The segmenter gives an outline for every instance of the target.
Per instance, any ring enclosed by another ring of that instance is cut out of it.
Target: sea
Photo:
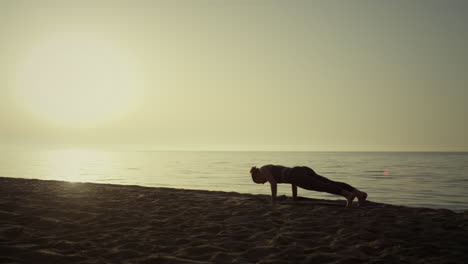
[[[416,207],[443,208],[459,212],[468,211],[468,152],[285,152],[199,151],[138,151],[74,149],[30,150],[0,150],[0,177],[28,178],[35,179],[118,184],[220,191],[259,194],[270,194],[269,184],[256,184],[252,182],[249,171],[252,166],[262,166],[268,164],[291,166],[307,166],[312,168],[319,174],[333,180],[347,183],[369,194],[368,199],[375,202]],[[335,200],[341,197],[325,193],[299,189],[298,195],[304,197]],[[291,196],[291,185],[279,184],[278,195]]]

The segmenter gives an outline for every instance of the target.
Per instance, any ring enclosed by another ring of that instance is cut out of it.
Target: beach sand
[[[269,196],[207,191],[102,184],[76,183],[8,178],[0,178],[0,263],[468,263],[468,215],[451,211],[397,206],[369,202],[360,207],[344,208],[344,201],[304,199],[294,203],[283,195],[278,204],[273,207],[269,202]],[[367,190],[371,199],[373,190]]]

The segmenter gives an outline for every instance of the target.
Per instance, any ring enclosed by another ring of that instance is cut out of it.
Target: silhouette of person
[[[342,196],[346,198],[346,206],[351,207],[353,200],[357,197],[359,206],[367,199],[367,193],[360,191],[356,188],[346,183],[333,181],[317,174],[314,170],[308,167],[301,166],[299,167],[288,167],[276,165],[265,165],[260,168],[252,167],[250,171],[253,181],[258,184],[263,184],[268,181],[271,185],[272,201],[273,205],[276,201],[277,189],[277,183],[287,183],[292,185],[293,200],[297,200],[297,187],[300,187],[304,189],[328,193]]]

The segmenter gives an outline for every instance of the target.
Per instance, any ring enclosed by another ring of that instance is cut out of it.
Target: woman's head
[[[255,166],[251,168],[250,173],[254,182],[259,184],[263,184],[267,181],[265,177],[260,173],[260,169],[259,169]]]

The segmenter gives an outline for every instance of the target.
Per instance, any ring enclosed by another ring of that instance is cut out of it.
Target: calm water
[[[153,152],[66,150],[42,151],[0,151],[0,176],[13,177],[121,184],[230,191],[245,193],[270,194],[269,185],[259,185],[252,182],[249,173],[250,167],[255,165],[278,164],[289,166],[302,165],[311,167],[318,173],[331,179],[346,182],[369,193],[369,200],[402,205],[452,209],[456,211],[468,210],[468,153],[375,153],[359,152],[355,153],[345,152]],[[315,198],[338,199],[339,197],[322,193],[300,190],[298,195]],[[279,185],[278,194],[291,195],[289,185]]]

